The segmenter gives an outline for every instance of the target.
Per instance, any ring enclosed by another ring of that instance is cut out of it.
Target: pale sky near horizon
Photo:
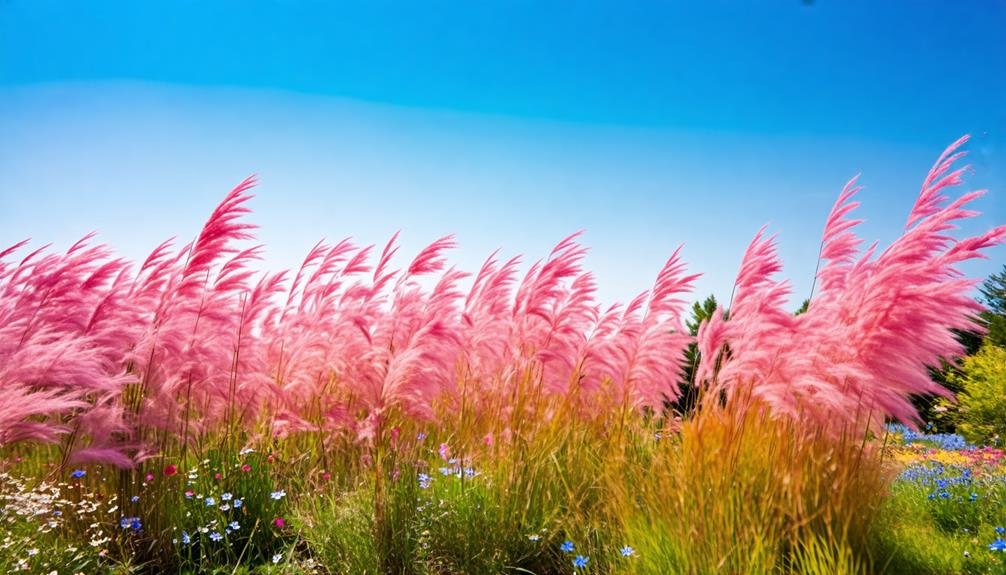
[[[923,177],[944,146],[970,131],[971,186],[991,189],[975,207],[984,213],[963,230],[976,232],[1006,221],[1006,112],[1006,3],[942,6],[902,1],[871,10],[868,2],[704,3],[603,4],[515,3],[502,12],[453,2],[417,7],[352,8],[312,2],[282,3],[179,2],[170,10],[122,2],[91,2],[87,8],[44,1],[0,1],[0,245],[29,237],[63,247],[92,229],[127,257],[140,258],[167,236],[190,239],[225,192],[252,172],[262,181],[251,204],[270,268],[293,266],[322,237],[380,244],[399,228],[406,257],[441,235],[456,232],[460,245],[453,260],[472,272],[493,249],[537,260],[563,237],[582,228],[602,302],[624,301],[649,286],[665,259],[681,242],[690,269],[703,273],[695,293],[727,299],[744,248],[762,224],[778,235],[785,273],[794,282],[794,308],[810,289],[823,220],[846,179],[861,172],[861,236],[886,244],[900,232]],[[1001,246],[964,271],[978,279],[1002,268],[1006,249]]]

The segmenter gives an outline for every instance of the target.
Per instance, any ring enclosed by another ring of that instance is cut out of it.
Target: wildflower
[[[240,450],[239,455],[243,456],[254,452],[254,449],[248,448],[243,448],[245,449]]]
[[[139,531],[142,527],[141,520],[137,517],[122,517],[120,520],[120,528],[125,529],[130,528],[135,531]]]
[[[246,473],[251,471],[251,469],[252,469],[250,465],[246,463],[241,466],[241,471]]]
[[[272,563],[277,564],[282,560],[283,556],[281,553],[277,553],[279,554],[274,554],[272,558]]]
[[[181,540],[182,544],[187,545],[191,543],[191,538],[189,534],[185,531],[183,531],[182,534]]]
[[[417,441],[421,442],[422,441],[428,436],[425,433],[421,432],[420,431],[417,435]]]
[[[560,550],[566,553],[570,553],[574,551],[575,547],[572,541],[567,540],[560,546]]]
[[[989,544],[988,548],[992,551],[1006,551],[1006,540],[1001,538],[997,538],[993,543]]]
[[[155,476],[151,473],[147,473],[145,477],[145,481],[149,482],[153,481],[154,477]]]
[[[240,508],[242,507],[243,503],[244,502],[240,499],[237,499],[233,500],[233,506],[235,509]]]
[[[533,542],[537,542],[541,539],[540,535],[534,534],[528,536],[528,539]]]
[[[174,476],[177,472],[177,468],[175,464],[170,464],[165,466],[162,472],[164,476]]]
[[[624,557],[629,557],[635,554],[635,550],[631,546],[625,545],[620,550],[620,554]]]
[[[422,489],[426,489],[430,486],[431,482],[431,477],[425,473],[419,473],[418,478],[419,487]]]
[[[331,474],[328,472],[323,472],[321,476],[322,480],[327,481],[331,479]]]
[[[204,501],[206,506],[212,506],[216,505],[216,501],[215,498],[211,497],[207,497]]]
[[[235,531],[237,531],[238,530],[240,526],[238,521],[233,521],[229,524],[229,528]]]
[[[215,480],[219,480],[222,479],[222,474],[218,472],[214,474],[214,478]]]
[[[225,512],[230,510],[231,508],[232,507],[228,504],[224,504],[219,506],[220,511],[224,511]]]
[[[77,479],[83,478],[86,474],[86,471],[80,469],[76,469],[71,473],[71,477]]]
[[[438,452],[441,458],[446,462],[449,458],[450,450],[449,446],[445,443],[441,443],[438,449]]]
[[[271,493],[270,496],[273,500],[279,500],[285,497],[286,495],[285,490],[279,490]]]
[[[581,555],[577,555],[572,561],[572,565],[576,568],[582,568],[586,566],[589,560],[589,557],[585,557]]]
[[[224,501],[230,501],[232,498],[232,494],[228,492],[226,492],[221,495],[221,500]]]
[[[140,499],[138,495],[135,495],[131,497],[130,501],[134,503],[138,501]]]
[[[999,536],[1006,534],[1006,528],[1005,528],[1001,526],[996,526],[995,531]]]
[[[184,492],[185,497],[188,499],[190,499],[194,496],[194,492],[190,489]]]
[[[217,542],[223,539],[223,537],[219,532],[213,531],[209,536],[212,541]]]
[[[283,528],[286,524],[284,519],[280,517],[278,517],[274,519],[273,524],[278,528]]]

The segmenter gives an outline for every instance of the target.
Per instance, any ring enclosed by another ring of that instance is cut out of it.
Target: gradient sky
[[[0,0],[0,245],[28,237],[63,247],[92,229],[126,256],[140,258],[167,236],[190,239],[225,192],[251,172],[262,178],[253,207],[270,268],[293,266],[318,239],[352,236],[362,243],[382,243],[399,228],[406,255],[446,232],[459,235],[455,261],[471,271],[495,248],[535,260],[568,233],[583,229],[603,301],[625,300],[647,287],[673,248],[682,242],[690,268],[704,273],[696,292],[727,299],[744,247],[763,224],[776,233],[797,306],[810,289],[823,219],[846,179],[862,172],[862,236],[886,243],[898,235],[923,177],[942,148],[964,133],[971,133],[972,186],[991,189],[976,207],[984,212],[963,231],[981,231],[1006,220],[1006,1],[960,2],[831,0],[756,2],[507,2],[505,9],[479,2],[367,3],[361,7],[306,1],[51,2],[43,0]],[[964,270],[977,278],[1002,268],[1006,247]]]

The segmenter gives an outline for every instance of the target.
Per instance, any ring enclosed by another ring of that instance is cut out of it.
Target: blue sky
[[[1006,3],[840,1],[597,3],[510,2],[503,8],[486,3],[440,2],[413,5],[373,2],[361,7],[325,2],[63,2],[0,0],[0,244],[28,237],[62,246],[92,229],[127,256],[139,258],[165,237],[192,237],[220,196],[249,173],[259,173],[262,182],[253,206],[270,267],[293,266],[318,238],[353,236],[363,243],[380,243],[399,228],[406,253],[452,231],[462,242],[455,259],[471,270],[494,248],[536,259],[571,231],[583,229],[604,301],[624,300],[647,287],[669,253],[683,241],[690,267],[705,274],[697,290],[727,298],[744,246],[766,222],[779,236],[786,269],[800,300],[810,288],[821,227],[834,198],[848,177],[862,171],[864,236],[889,242],[899,232],[924,174],[943,147],[964,132],[973,133],[971,185],[992,190],[977,207],[985,213],[964,231],[981,231],[1006,219]],[[1002,246],[965,271],[978,278],[1002,268],[1006,253]]]

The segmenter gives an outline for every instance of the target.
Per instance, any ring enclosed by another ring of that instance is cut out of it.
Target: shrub
[[[960,404],[958,429],[970,441],[983,444],[1000,445],[1006,436],[1006,349],[987,343],[977,353],[964,359],[961,372],[953,375],[964,391],[958,396]]]

